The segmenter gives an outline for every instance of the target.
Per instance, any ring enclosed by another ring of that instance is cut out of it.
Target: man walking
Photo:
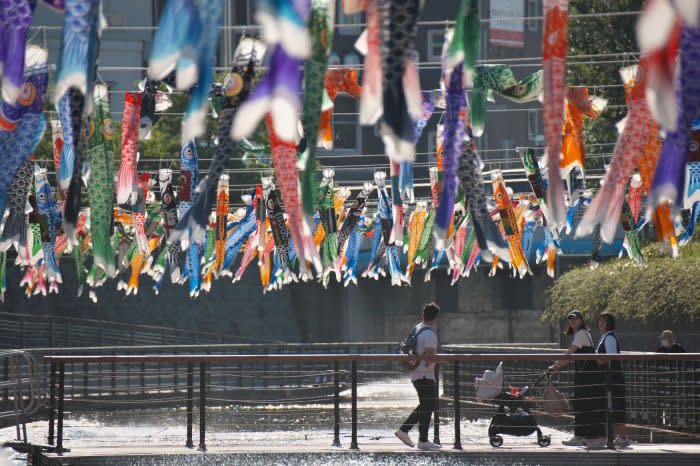
[[[419,431],[418,449],[425,450],[436,450],[441,447],[427,440],[431,416],[435,408],[436,396],[435,362],[431,361],[420,361],[416,367],[411,372],[411,380],[418,394],[419,404],[395,434],[402,442],[410,447],[415,447],[408,433],[417,423]],[[436,303],[429,303],[424,306],[422,313],[422,322],[418,324],[414,330],[416,337],[416,355],[433,356],[437,353],[438,341],[436,332],[440,308]]]

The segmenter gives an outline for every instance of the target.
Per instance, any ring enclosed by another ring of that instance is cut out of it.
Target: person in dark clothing
[[[411,373],[411,379],[419,399],[419,404],[395,433],[396,437],[409,447],[414,447],[413,443],[409,436],[410,430],[418,423],[419,439],[417,446],[419,450],[439,450],[441,446],[428,441],[428,434],[431,416],[436,406],[436,398],[435,361],[421,361]],[[416,327],[415,332],[417,336],[416,355],[433,356],[437,353],[438,341],[436,332],[440,308],[436,303],[429,303],[423,308],[422,321]]]
[[[574,394],[572,405],[574,412],[574,435],[571,439],[562,441],[565,446],[585,446],[592,449],[597,448],[604,448],[606,444],[604,418],[605,403],[602,373],[595,360],[575,361]],[[582,314],[577,310],[572,310],[567,317],[568,327],[565,335],[573,336],[573,342],[565,354],[596,354],[592,338],[586,327]],[[548,372],[555,372],[569,364],[570,360],[558,360],[548,368]]]
[[[599,360],[599,364],[603,369],[608,363],[610,368],[609,374],[612,394],[612,421],[615,426],[615,430],[616,436],[612,444],[618,447],[625,447],[631,445],[626,434],[626,420],[625,381],[620,361],[611,361],[607,363]],[[596,352],[599,354],[616,354],[620,353],[620,348],[619,341],[614,333],[615,325],[615,319],[613,315],[607,312],[604,312],[599,315],[597,324],[601,337]]]
[[[685,353],[686,351],[676,340],[674,334],[671,330],[665,330],[656,338],[659,339],[661,344],[657,349],[656,352],[663,353]]]

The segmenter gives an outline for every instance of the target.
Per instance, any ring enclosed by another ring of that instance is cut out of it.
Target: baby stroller
[[[529,390],[527,386],[506,391],[503,386],[502,361],[495,371],[485,370],[483,377],[475,379],[477,401],[493,401],[499,406],[491,421],[488,432],[490,444],[494,447],[500,447],[503,443],[503,438],[500,434],[516,436],[528,436],[536,432],[538,445],[545,447],[549,446],[551,442],[550,436],[542,434],[534,416],[530,413],[531,397],[526,396]]]

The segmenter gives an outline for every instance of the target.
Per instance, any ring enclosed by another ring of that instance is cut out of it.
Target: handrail
[[[35,352],[50,352],[54,353],[67,352],[106,351],[110,352],[127,351],[131,352],[135,351],[176,350],[180,351],[193,350],[223,350],[262,349],[272,347],[283,347],[292,349],[297,348],[339,348],[356,347],[379,346],[398,346],[396,342],[340,342],[318,343],[294,343],[280,342],[278,343],[238,343],[206,344],[143,345],[139,346],[128,345],[112,346],[76,347],[66,347],[28,348],[26,349]]]
[[[244,340],[254,340],[259,341],[261,340],[244,336],[237,336],[233,337],[227,334],[214,332],[202,331],[193,331],[185,329],[180,329],[172,327],[161,326],[145,324],[135,324],[123,322],[76,317],[47,314],[35,315],[36,314],[4,312],[0,312],[0,318],[4,319],[20,321],[27,320],[38,320],[40,321],[51,320],[69,323],[97,325],[95,326],[106,325],[112,327],[118,327],[133,330],[139,330],[159,332],[172,332],[187,336],[196,335],[194,336],[228,339],[234,338]],[[272,343],[284,343],[283,341],[273,340],[268,340]]]
[[[0,412],[0,418],[15,418],[16,438],[19,441],[27,442],[26,419],[37,411],[41,405],[41,379],[36,358],[28,352],[16,350],[0,351],[0,358],[5,359],[6,367],[5,380],[0,379],[0,387],[7,392],[11,390],[13,399],[12,408]],[[23,370],[23,362],[26,369],[26,374]]]
[[[418,360],[439,362],[458,361],[514,361],[518,360],[541,361],[550,361],[554,358],[565,360],[592,360],[615,361],[643,360],[654,361],[691,361],[700,359],[700,353],[661,353],[630,352],[617,354],[540,354],[534,353],[512,354],[439,354],[433,357],[412,355],[394,354],[234,354],[208,355],[184,355],[178,354],[156,355],[102,355],[94,356],[72,355],[44,356],[45,362],[61,364],[69,363],[134,362],[193,362],[206,363],[229,362],[276,362],[280,361],[299,362],[359,362],[414,361]]]
[[[345,362],[350,364],[351,414],[351,438],[350,449],[358,449],[357,437],[357,404],[358,362],[397,362],[414,360],[433,361],[437,363],[453,362],[443,370],[452,369],[454,419],[460,420],[460,391],[459,362],[498,361],[550,361],[554,359],[573,360],[632,361],[700,361],[700,353],[662,353],[628,352],[620,354],[564,354],[543,353],[503,354],[439,354],[432,357],[398,354],[209,354],[193,354],[81,355],[44,355],[44,361],[50,363],[49,430],[49,442],[60,455],[63,451],[63,425],[65,410],[67,365],[73,364],[73,369],[69,369],[69,374],[74,375],[75,363],[82,363],[82,376],[87,380],[90,363],[112,363],[112,372],[116,367],[116,363],[141,363],[142,368],[148,363],[187,363],[186,397],[187,415],[186,446],[192,447],[193,413],[195,387],[194,374],[198,371],[199,423],[200,436],[199,450],[206,450],[206,428],[207,380],[216,363],[256,362],[260,363],[281,362],[319,362],[334,363],[332,372],[334,389],[334,425],[339,426],[340,363]],[[613,448],[612,385],[609,365],[603,369],[605,374],[605,389],[608,401],[606,409],[606,430],[609,448]],[[435,442],[439,444],[439,408],[435,412]],[[461,449],[458,420],[455,424],[455,449]],[[333,445],[341,445],[336,426]]]

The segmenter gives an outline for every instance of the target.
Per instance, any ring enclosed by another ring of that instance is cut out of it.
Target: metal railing
[[[39,315],[19,313],[0,312],[0,333],[3,337],[0,343],[1,348],[28,348],[40,346],[59,347],[76,347],[130,345],[168,345],[233,343],[266,341],[262,339],[254,339],[211,332],[197,332],[161,326],[123,323],[119,322],[52,315]]]
[[[26,419],[37,411],[41,405],[42,395],[42,384],[43,380],[36,360],[33,355],[24,351],[0,351],[0,358],[4,361],[4,365],[7,369],[0,381],[0,390],[6,403],[0,404],[0,419],[13,418],[16,429],[16,439],[26,442],[27,438],[26,427]]]
[[[333,445],[340,446],[339,428],[341,423],[339,406],[341,378],[347,376],[350,387],[350,420],[351,436],[350,449],[359,449],[358,438],[358,364],[363,364],[363,369],[378,364],[395,364],[411,360],[427,360],[423,357],[389,354],[213,354],[209,355],[181,354],[164,354],[160,355],[112,355],[94,356],[62,355],[46,356],[45,361],[50,364],[49,441],[59,453],[63,451],[65,403],[79,401],[69,395],[75,392],[67,382],[67,369],[83,371],[82,377],[90,377],[90,368],[104,364],[128,366],[154,364],[175,368],[184,367],[185,377],[173,382],[172,393],[185,393],[185,398],[179,398],[186,406],[186,445],[193,448],[194,400],[197,392],[199,413],[199,448],[206,451],[207,411],[209,397],[217,396],[228,387],[211,383],[210,374],[214,371],[221,371],[233,367],[251,367],[274,364],[316,364],[323,369],[315,374],[332,377],[332,392],[322,399],[333,404]],[[465,384],[460,372],[476,363],[488,363],[491,368],[501,361],[516,361],[520,364],[539,364],[539,369],[534,373],[542,373],[542,367],[554,359],[618,361],[644,361],[648,363],[666,361],[693,363],[693,373],[696,381],[700,353],[672,354],[626,353],[603,355],[525,354],[439,354],[434,359],[443,366],[450,389],[454,430],[454,449],[461,449],[461,428],[463,399],[472,400],[471,395],[463,396],[462,391]],[[614,448],[610,403],[605,408],[608,448]],[[440,416],[446,412],[438,403],[438,408],[435,412],[434,441],[440,443]],[[611,383],[606,375],[605,387],[610,398]],[[699,390],[693,385],[693,401],[697,403]],[[474,375],[471,369],[463,372]]]
[[[65,394],[72,398],[88,399],[94,401],[122,398],[124,402],[112,408],[131,407],[127,402],[137,387],[142,398],[159,399],[172,394],[186,376],[185,368],[179,364],[167,365],[162,362],[134,364],[114,362],[94,364],[88,369],[84,363],[70,363],[66,369],[69,391]],[[232,354],[251,355],[284,354],[358,354],[363,352],[378,353],[388,353],[397,349],[394,342],[357,342],[353,343],[297,343],[275,344],[268,343],[248,344],[116,346],[71,348],[33,348],[27,351],[41,361],[44,392],[49,392],[49,379],[50,367],[45,356],[75,355],[94,356],[102,355],[183,354],[194,355]],[[254,389],[266,389],[271,392],[275,388],[279,388],[277,396],[283,396],[280,391],[285,388],[300,388],[316,384],[328,378],[326,365],[312,362],[270,361],[256,367],[259,372],[258,377],[251,377],[245,373],[253,367],[247,361],[225,368],[214,367],[215,370],[209,372],[208,383],[217,386],[228,387],[230,392],[236,392],[237,399],[256,393]],[[366,367],[371,373],[369,380],[385,377],[388,372],[397,369],[387,362],[376,362]],[[7,393],[0,391],[0,401],[7,400]],[[6,375],[10,369],[7,361],[3,368]]]
[[[636,354],[641,356],[623,360],[622,371],[626,384],[626,408],[627,418],[630,423],[645,426],[668,429],[681,432],[700,433],[700,360],[669,360],[663,353],[622,353],[623,355]],[[533,373],[542,372],[546,366],[539,361],[525,360],[504,368],[506,385],[517,386],[527,384]],[[488,361],[473,361],[464,365],[459,383],[463,387],[463,393],[468,399],[475,396],[474,374],[480,374],[489,369],[494,369],[495,365]],[[565,370],[555,377],[568,399],[573,397],[574,385],[573,370]],[[448,371],[444,375],[445,396],[450,396],[454,374]],[[454,354],[464,353],[465,348],[456,346],[447,346],[444,351]],[[550,350],[553,360],[561,350]],[[480,411],[476,406],[474,411],[477,415]],[[493,352],[497,353],[500,348],[494,348]]]

